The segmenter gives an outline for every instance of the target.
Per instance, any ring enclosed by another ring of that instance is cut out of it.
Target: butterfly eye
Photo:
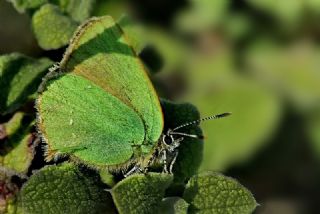
[[[164,135],[163,138],[163,142],[167,145],[171,145],[172,144],[174,139],[173,138],[172,136],[168,135]]]

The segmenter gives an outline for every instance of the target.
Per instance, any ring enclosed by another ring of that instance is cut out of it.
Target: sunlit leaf
[[[10,121],[4,124],[1,124],[2,128],[2,132],[6,135],[2,141],[4,142],[0,144],[0,166],[7,170],[12,171],[12,173],[26,174],[33,159],[35,154],[35,150],[36,142],[34,142],[35,138],[34,133],[31,132],[31,128],[33,124],[33,118],[22,113],[18,111],[13,117]]]
[[[107,0],[109,1],[103,0],[96,0],[95,6],[94,6],[92,14],[94,16],[100,16],[109,15],[115,18],[116,19],[120,18],[126,10],[128,6],[126,1],[124,0]]]
[[[135,23],[127,16],[122,16],[117,22],[121,28],[125,33],[127,37],[128,41],[131,45],[136,53],[139,54],[145,46],[147,41],[146,41],[145,37],[146,39],[145,33],[142,27],[136,23]]]
[[[320,62],[320,50],[310,43],[304,42],[297,43],[290,46],[281,47],[274,42],[266,40],[262,40],[255,43],[248,52],[247,57],[247,64],[251,72],[259,81],[263,83],[272,91],[273,91],[285,100],[287,100],[300,111],[305,111],[312,108],[320,102],[320,74],[319,70]]]
[[[177,26],[184,31],[191,32],[196,32],[210,29],[216,27],[221,24],[227,13],[228,5],[229,7],[230,1],[228,0],[190,0],[190,7],[181,13],[177,20]]]
[[[255,83],[249,80],[237,78],[211,80],[212,88],[201,92],[196,92],[188,98],[201,109],[202,117],[225,112],[233,112],[230,117],[215,121],[207,121],[202,123],[203,130],[205,138],[203,163],[201,168],[212,170],[222,170],[229,166],[242,163],[247,160],[260,148],[266,143],[276,127],[280,118],[280,114],[281,110],[278,99],[272,93]]]
[[[69,15],[74,21],[78,22],[82,22],[90,17],[92,11],[95,4],[96,0],[49,0],[49,2],[54,4],[58,5],[62,12]]]
[[[61,47],[67,45],[76,28],[77,28],[78,23],[68,16],[62,13],[58,6],[50,4],[44,4],[40,9],[36,11],[32,18],[32,25],[34,33],[37,39],[40,46],[45,50],[56,49]]]
[[[281,105],[278,98],[269,90],[248,78],[242,77],[236,73],[236,68],[232,60],[232,56],[229,50],[220,50],[220,52],[214,55],[210,55],[194,57],[187,66],[189,90],[185,99],[196,105],[201,113],[201,117],[227,112],[232,112],[232,116],[214,121],[206,121],[201,124],[205,138],[204,149],[204,155],[202,165],[202,169],[213,170],[223,170],[235,164],[240,164],[250,159],[255,153],[259,149],[268,142],[268,138],[272,135],[279,121],[281,113]]]

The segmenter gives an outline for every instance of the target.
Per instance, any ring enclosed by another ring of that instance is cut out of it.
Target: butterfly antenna
[[[225,113],[214,115],[207,117],[197,120],[186,123],[179,126],[173,129],[172,131],[175,131],[184,127],[196,124],[198,124],[204,121],[217,119],[225,117],[231,115],[231,112],[227,112]]]

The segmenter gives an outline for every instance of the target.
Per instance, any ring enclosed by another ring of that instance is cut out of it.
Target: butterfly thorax
[[[184,139],[182,138],[175,139],[173,135],[171,134],[172,130],[170,128],[168,131],[163,133],[160,137],[156,145],[152,151],[148,155],[141,159],[141,161],[137,162],[135,166],[128,172],[127,171],[126,176],[128,176],[132,174],[140,171],[141,172],[147,172],[151,167],[158,166],[164,166],[163,170],[164,172],[168,172],[168,166],[170,174],[172,172],[172,168],[178,154],[178,150],[177,150],[180,145],[180,142]]]

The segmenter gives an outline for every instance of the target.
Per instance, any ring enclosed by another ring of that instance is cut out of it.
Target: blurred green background
[[[198,107],[202,117],[224,112],[233,112],[232,116],[221,120],[204,122],[202,126],[206,137],[203,163],[201,170],[213,170],[222,172],[237,179],[252,192],[261,205],[255,213],[319,213],[320,193],[320,60],[320,0],[178,0],[174,1],[166,0],[159,1],[153,0],[97,0],[92,13],[97,16],[108,14],[118,19],[124,12],[136,19],[143,29],[148,46],[140,55],[144,59],[153,75],[152,79],[161,97],[181,102],[190,102]],[[8,1],[0,0],[0,54],[19,52],[35,57],[46,56],[57,61],[61,59],[64,49],[53,51],[43,51],[38,45],[30,26],[30,18],[25,14],[19,14]]]

